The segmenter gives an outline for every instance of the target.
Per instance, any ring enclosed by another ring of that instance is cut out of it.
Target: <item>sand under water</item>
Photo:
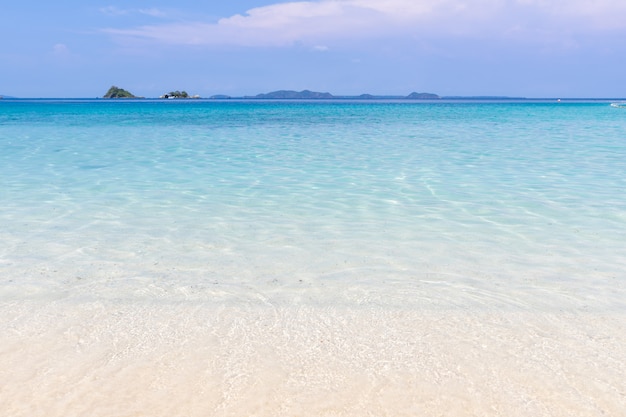
[[[0,305],[0,381],[0,409],[5,416],[121,416],[187,417],[206,416],[620,416],[626,409],[626,318],[623,314],[565,313],[423,311],[329,307],[207,306],[200,303],[160,305],[101,302],[15,302]]]

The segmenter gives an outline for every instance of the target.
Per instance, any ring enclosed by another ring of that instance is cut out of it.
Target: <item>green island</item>
[[[139,98],[134,95],[128,91],[123,89],[116,86],[112,86],[103,97],[104,98]]]

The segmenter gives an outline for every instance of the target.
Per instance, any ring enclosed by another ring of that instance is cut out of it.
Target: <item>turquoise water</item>
[[[123,300],[127,301],[341,305],[447,309],[622,310],[626,309],[626,112],[607,103],[489,102],[428,102],[96,101],[3,100],[0,109],[0,299]]]

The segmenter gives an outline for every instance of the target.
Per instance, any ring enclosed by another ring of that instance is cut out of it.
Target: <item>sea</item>
[[[619,415],[626,407],[626,110],[601,100],[386,100],[4,100],[0,101],[0,335],[0,415],[15,416],[272,416],[529,415],[572,416]]]

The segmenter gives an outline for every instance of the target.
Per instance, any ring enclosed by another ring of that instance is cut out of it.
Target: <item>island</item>
[[[283,100],[287,99],[310,100],[315,100],[319,99],[326,100],[336,99],[353,100],[399,99],[410,100],[434,100],[442,98],[436,94],[428,93],[420,93],[414,92],[406,96],[382,95],[363,94],[356,96],[336,96],[326,92],[318,92],[307,90],[300,91],[286,90],[279,90],[271,92],[260,94],[253,96],[244,96],[243,99],[276,99]],[[228,96],[223,96],[217,95],[210,98],[214,99],[231,98]]]
[[[430,101],[441,100],[528,100],[524,97],[494,96],[440,96],[436,94],[424,92],[413,92],[407,95],[375,95],[366,93],[358,95],[334,95],[328,92],[319,92],[308,90],[297,91],[293,90],[279,90],[250,96],[233,96],[221,94],[212,95],[207,98],[210,100],[227,100],[231,99],[246,100],[253,100],[257,99],[266,100],[357,100],[403,100],[407,101],[418,100]],[[115,85],[110,87],[103,98],[108,99],[116,99],[120,98],[129,99],[144,99],[145,97],[137,96],[126,90]],[[190,95],[185,91],[176,90],[164,94],[159,97],[161,99],[201,99],[202,97],[198,95]],[[0,100],[5,99],[17,99],[14,97],[0,94]]]
[[[185,91],[181,91],[177,90],[176,91],[172,91],[168,93],[163,94],[158,98],[165,99],[189,99],[187,98],[199,99],[200,97],[199,95],[195,95],[191,96]]]
[[[421,93],[413,92],[407,96],[406,99],[428,100],[438,99],[442,98],[441,97],[435,94],[429,93]]]
[[[413,92],[408,95],[375,95],[371,94],[349,95],[334,95],[328,92],[319,92],[308,90],[297,91],[293,90],[278,90],[259,94],[251,96],[233,97],[228,95],[218,94],[210,96],[209,99],[214,100],[239,99],[250,100],[260,99],[261,100],[437,100],[448,97],[442,97],[436,94],[423,92]],[[143,98],[134,95],[128,91],[113,85],[103,97],[108,99],[113,98]],[[199,95],[190,95],[184,90],[175,90],[157,97],[161,99],[201,99]]]
[[[299,92],[290,90],[280,90],[272,92],[261,94],[252,97],[248,96],[243,98],[270,99],[331,99],[335,97],[329,93],[325,93],[315,92],[308,90],[304,90]]]
[[[112,86],[103,97],[104,98],[139,98],[134,95],[128,91],[123,89],[116,86]]]

